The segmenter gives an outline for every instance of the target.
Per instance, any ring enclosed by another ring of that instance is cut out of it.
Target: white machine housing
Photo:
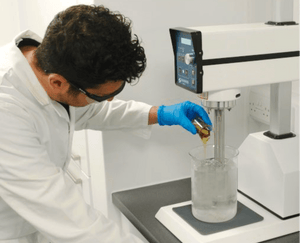
[[[299,25],[281,26],[276,26],[263,23],[255,23],[253,24],[223,25],[217,26],[205,26],[182,28],[174,28],[170,29],[171,36],[175,58],[175,83],[180,86],[196,93],[201,93],[209,91],[223,90],[242,87],[299,80]]]
[[[271,211],[276,213],[279,217],[284,218],[299,214],[299,137],[295,137],[281,140],[272,139],[259,132],[249,135],[239,148],[239,190],[250,197],[257,201]]]

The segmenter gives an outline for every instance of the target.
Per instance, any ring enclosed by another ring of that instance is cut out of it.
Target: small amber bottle
[[[195,127],[197,130],[197,132],[205,145],[208,140],[209,140],[210,136],[210,131],[212,130],[212,126],[205,123],[200,117],[196,117],[192,122]]]

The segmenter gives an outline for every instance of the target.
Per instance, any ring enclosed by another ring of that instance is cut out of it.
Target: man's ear
[[[58,93],[64,93],[68,92],[70,84],[67,81],[64,77],[58,74],[52,73],[48,75],[48,82],[49,86],[53,92]]]

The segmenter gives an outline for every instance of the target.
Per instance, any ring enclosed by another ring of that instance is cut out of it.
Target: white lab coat
[[[17,36],[13,41],[0,49],[0,242],[21,242],[94,243],[132,243],[141,241],[131,235],[122,234],[116,224],[107,219],[99,212],[87,205],[82,197],[81,193],[66,174],[65,170],[70,159],[72,136],[74,130],[86,129],[107,130],[119,129],[132,132],[143,137],[150,137],[150,126],[148,126],[148,114],[151,106],[140,102],[115,100],[111,102],[96,103],[82,108],[70,107],[70,118],[64,106],[50,99],[36,77],[25,58],[15,44],[22,38],[31,38],[41,42],[41,38],[30,31],[25,31]],[[20,239],[16,241],[8,241],[16,238]]]

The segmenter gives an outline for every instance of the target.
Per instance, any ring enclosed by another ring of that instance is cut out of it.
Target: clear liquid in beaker
[[[200,163],[193,165],[192,174],[192,212],[195,217],[200,220],[206,222],[214,223],[227,221],[231,219],[236,215],[237,209],[237,192],[238,170],[237,165],[233,160],[225,159],[221,162],[213,158],[204,160]]]

